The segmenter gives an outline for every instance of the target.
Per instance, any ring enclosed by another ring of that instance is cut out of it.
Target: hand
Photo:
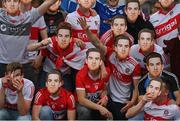
[[[97,104],[102,106],[106,106],[108,102],[108,98],[109,97],[105,96],[104,97],[100,99],[97,103]]]
[[[145,102],[152,101],[153,99],[152,95],[150,94],[152,93],[147,93],[143,96],[142,100]]]
[[[17,76],[19,77],[15,77],[12,82],[14,88],[16,88],[17,92],[22,92],[23,87],[24,85],[22,81],[22,76]]]
[[[38,70],[38,68],[39,70],[42,64],[43,57],[39,55],[33,60],[32,65],[33,67]]]
[[[112,113],[108,111],[105,107],[101,106],[99,106],[99,111],[101,115],[107,117],[105,118],[112,117]]]
[[[120,110],[123,114],[125,112],[134,105],[133,104],[131,101],[130,101],[126,101],[126,105]]]
[[[79,23],[83,30],[85,30],[89,29],[90,26],[88,26],[85,18],[78,18],[77,22]]]
[[[78,38],[74,38],[75,42],[78,47],[83,48],[85,47],[85,43],[80,39]]]
[[[45,46],[51,43],[52,39],[51,41],[51,38],[47,38],[43,40],[39,43],[43,46]]]

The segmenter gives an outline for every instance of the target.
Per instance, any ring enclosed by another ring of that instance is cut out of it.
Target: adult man
[[[106,118],[112,117],[112,114],[107,110],[105,106],[106,106],[108,100],[107,95],[107,89],[106,84],[109,78],[110,73],[109,75],[110,70],[106,69],[104,70],[108,72],[108,76],[104,79],[101,79],[101,73],[100,73],[102,61],[102,56],[99,50],[100,49],[92,48],[90,49],[88,49],[86,56],[86,65],[77,73],[76,80],[76,88],[78,100],[79,103],[77,107],[78,117],[78,119],[84,120],[93,119],[102,119],[102,116]]]
[[[36,9],[33,9],[24,13],[19,12],[19,10],[20,0],[5,0],[3,1],[4,7],[0,9],[0,22],[2,26],[0,30],[0,66],[1,70],[0,72],[0,76],[4,76],[3,75],[5,71],[5,68],[8,63],[15,62],[19,62],[23,64],[25,77],[32,74],[32,70],[29,70],[29,68],[32,68],[30,62],[29,64],[29,60],[24,58],[25,51],[28,50],[27,46],[29,41],[29,37],[31,25],[33,23],[41,16],[45,13],[49,6],[56,2],[56,0],[48,0],[44,1],[44,3]],[[42,45],[40,44],[42,43],[38,44],[38,47]]]
[[[177,77],[173,74],[169,72],[165,71],[163,71],[164,66],[163,63],[161,55],[155,52],[153,52],[151,53],[147,56],[145,60],[146,60],[146,65],[148,72],[139,82],[138,86],[139,96],[139,100],[141,100],[143,95],[145,94],[146,90],[147,87],[149,83],[152,78],[162,77],[166,77],[168,79],[164,80],[170,85],[169,89],[171,98],[173,98],[177,101],[176,102],[178,106],[180,103],[180,89],[178,83]]]
[[[118,120],[122,120],[126,119],[125,117],[125,113],[127,110],[129,108],[136,102],[138,93],[137,94],[137,89],[138,79],[140,79],[140,66],[137,61],[133,58],[129,56],[129,54],[131,43],[130,39],[126,36],[124,35],[120,35],[115,38],[114,47],[114,49],[104,46],[96,36],[89,30],[87,25],[85,19],[82,18],[78,20],[84,30],[86,30],[87,34],[94,46],[95,46],[101,50],[107,57],[108,64],[112,71],[109,81],[109,85],[108,85],[110,97],[109,108],[113,115],[113,119]],[[130,99],[131,92],[130,89],[132,83],[134,87],[132,95],[132,98]]]
[[[71,120],[75,120],[75,103],[74,96],[69,92],[62,88],[63,82],[63,81],[60,74],[57,70],[52,70],[47,76],[46,87],[37,92],[34,103],[32,112],[33,120],[64,120],[66,119]]]
[[[148,29],[143,29],[139,32],[138,37],[138,44],[136,44],[132,46],[130,51],[130,55],[136,59],[139,63],[141,67],[142,71],[142,75],[145,75],[147,73],[147,69],[146,69],[144,60],[145,56],[152,52],[156,52],[160,54],[161,54],[165,68],[168,68],[169,64],[169,62],[167,58],[164,53],[163,48],[157,45],[156,45],[154,41],[155,41],[155,35],[153,31]]]
[[[99,32],[100,18],[98,14],[94,12],[91,8],[93,4],[94,1],[92,0],[78,0],[79,8],[75,11],[71,13],[68,14],[65,21],[71,24],[72,28],[72,36],[83,40],[85,42],[90,42],[90,41],[87,36],[84,30],[82,30],[81,26],[80,26],[77,21],[79,19],[77,18],[84,17],[88,23],[89,27],[90,25],[90,30],[95,34],[98,36],[99,36]]]
[[[65,88],[71,91],[74,91],[75,87],[75,83],[74,85],[75,79],[75,77],[76,73],[72,71],[75,70],[79,70],[83,67],[85,60],[86,57],[85,52],[87,51],[86,46],[83,48],[81,48],[78,46],[77,45],[74,37],[72,37],[72,31],[71,26],[70,24],[66,22],[61,22],[63,23],[60,23],[57,29],[57,35],[50,38],[49,39],[51,40],[51,44],[47,46],[48,47],[42,50],[40,55],[38,56],[42,56],[47,57],[43,66],[43,71],[41,77],[40,82],[42,86],[41,87],[44,85],[44,78],[46,77],[45,75],[53,69],[57,69],[61,71],[62,75],[62,79],[64,80],[64,84]]]
[[[141,29],[146,28],[153,30],[154,30],[153,26],[148,20],[144,20],[140,15],[140,5],[139,0],[128,0],[126,1],[125,12],[127,16],[126,18],[127,20],[127,32],[134,37],[134,43],[137,44],[138,42],[138,34]]]
[[[178,57],[179,55],[179,46],[178,34],[179,36],[178,28],[180,28],[180,22],[179,24],[180,18],[179,20],[180,12],[179,6],[180,8],[180,3],[175,3],[175,1],[173,0],[159,0],[161,7],[161,9],[152,15],[150,17],[150,21],[153,25],[156,31],[157,37],[157,44],[161,46],[162,47],[166,47],[169,49],[170,53],[170,59],[172,66],[171,68],[173,73],[175,73],[178,77],[179,81],[180,79],[179,66],[177,65],[179,61]],[[176,40],[178,41],[175,41]]]
[[[109,47],[113,48],[114,43],[114,39],[116,36],[124,34],[128,36],[131,40],[131,44],[135,43],[134,42],[134,39],[131,35],[126,32],[127,28],[127,24],[126,19],[124,16],[117,15],[115,16],[114,16],[110,22],[111,24],[111,29],[110,29],[102,35],[100,39],[103,44]]]
[[[146,94],[145,94],[140,102],[135,106],[134,106],[127,111],[126,116],[127,118],[134,116],[143,110],[144,112],[144,120],[180,120],[180,110],[178,106],[174,104],[173,105],[168,97],[168,86],[166,82],[165,84],[161,78],[154,78],[156,79],[152,79],[146,90]]]
[[[34,93],[34,87],[33,83],[30,80],[23,78],[24,73],[23,71],[23,67],[21,64],[17,63],[12,63],[7,65],[6,70],[5,76],[2,78],[0,78],[0,120],[31,120],[31,116],[29,114],[31,103]]]

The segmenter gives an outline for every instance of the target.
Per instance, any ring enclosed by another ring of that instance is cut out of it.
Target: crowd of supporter
[[[159,120],[180,120],[180,53],[180,5],[179,0],[2,0],[0,3],[0,100],[0,120],[130,120],[150,120],[154,121]]]

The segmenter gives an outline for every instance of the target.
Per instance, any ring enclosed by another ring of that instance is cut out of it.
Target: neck
[[[84,8],[81,6],[79,6],[79,10],[86,16],[89,16],[90,14],[90,13],[89,9]]]
[[[89,70],[89,74],[93,77],[95,77],[99,76],[100,70],[101,69],[98,69],[94,71]]]
[[[152,102],[159,104],[163,104],[167,102],[168,100],[168,99],[167,95],[162,95],[160,96]]]

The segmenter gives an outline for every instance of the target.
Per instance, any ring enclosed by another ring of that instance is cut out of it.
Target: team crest
[[[128,69],[127,67],[125,70],[126,73],[129,73],[130,71],[129,67]]]
[[[164,111],[164,116],[167,116],[169,113],[169,111],[167,110]]]

